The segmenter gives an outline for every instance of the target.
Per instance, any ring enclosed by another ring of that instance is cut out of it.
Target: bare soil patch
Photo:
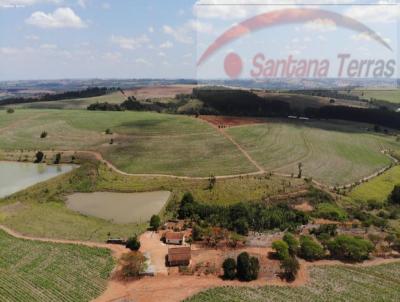
[[[204,116],[200,116],[200,118],[212,124],[217,126],[230,127],[244,125],[263,123],[267,123],[266,119],[261,118],[247,117],[243,117],[223,116],[203,115]]]

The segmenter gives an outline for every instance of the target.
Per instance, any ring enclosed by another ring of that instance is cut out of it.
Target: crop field
[[[367,182],[360,185],[353,189],[349,196],[353,199],[358,201],[362,201],[375,200],[381,202],[385,202],[387,198],[395,186],[400,184],[400,166],[395,166],[387,171],[381,175]]]
[[[82,110],[18,110],[13,114],[0,113],[7,117],[0,130],[0,149],[7,150],[17,150],[24,149],[35,150],[39,149],[46,150],[54,149],[61,150],[93,150],[101,152],[105,158],[109,160],[122,170],[131,173],[155,173],[180,175],[201,176],[232,174],[251,172],[255,170],[240,151],[212,127],[203,122],[190,117],[144,112],[93,112]],[[40,139],[41,132],[45,130],[48,134],[46,138]],[[110,128],[114,135],[107,135],[103,132]],[[114,144],[109,144],[110,138],[114,138]]]
[[[101,103],[106,102],[114,104],[119,104],[123,102],[126,98],[121,92],[116,92],[109,94],[95,97],[85,98],[70,99],[54,101],[47,101],[32,103],[27,103],[10,106],[6,107],[21,108],[44,109],[86,109],[89,105],[97,102]]]
[[[366,267],[330,266],[312,267],[310,272],[311,276],[311,283],[305,286],[299,287],[270,286],[258,288],[242,287],[223,287],[212,289],[197,295],[187,300],[189,302],[220,302],[229,301],[264,302],[268,301],[297,302],[322,301],[320,302],[335,301],[361,301],[359,302],[391,301],[395,302],[400,300],[400,262],[376,266]]]
[[[114,262],[109,250],[75,245],[69,245],[31,241],[13,238],[0,230],[0,301],[11,301],[44,301],[69,301],[73,302],[82,301],[90,301],[100,295],[106,287],[107,280],[114,266]]]
[[[339,185],[354,182],[375,172],[391,163],[390,159],[380,151],[384,149],[399,150],[400,144],[393,136],[378,135],[367,131],[365,125],[342,122],[331,123],[310,121],[306,122],[297,121],[291,122],[283,122],[271,119],[269,123],[248,126],[232,127],[227,130],[230,135],[249,152],[252,157],[267,170],[271,170],[289,174],[297,175],[300,161],[303,166],[303,175],[308,176],[331,185]]]

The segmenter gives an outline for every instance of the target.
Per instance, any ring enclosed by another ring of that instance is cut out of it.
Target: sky
[[[328,58],[336,69],[338,53],[348,53],[359,59],[373,58],[386,60],[398,59],[398,51],[400,8],[394,0],[378,1],[334,0],[328,3],[338,5],[324,6],[328,1],[272,0],[249,1],[254,5],[242,0],[55,0],[0,0],[0,80],[20,80],[80,78],[188,78],[205,77],[222,78],[226,76],[224,61],[228,53],[240,54],[244,76],[248,76],[253,68],[252,61],[256,53],[263,53],[265,57],[277,59],[291,56],[307,59],[319,59]],[[252,32],[220,48],[201,66],[195,66],[198,59],[213,42],[228,29],[253,16],[268,12],[302,7],[329,10],[348,16],[368,26],[392,47],[391,51],[364,34],[341,27],[323,18],[314,21],[277,26]],[[377,4],[381,5],[362,6],[356,4]]]

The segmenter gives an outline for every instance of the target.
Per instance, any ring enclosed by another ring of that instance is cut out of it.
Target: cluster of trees
[[[277,258],[282,261],[289,257],[297,256],[306,260],[311,261],[319,260],[325,258],[329,251],[329,256],[334,259],[359,262],[369,258],[369,254],[373,251],[374,247],[371,241],[359,237],[348,235],[337,235],[336,227],[331,226],[321,226],[317,229],[313,229],[310,233],[314,234],[321,242],[319,242],[311,236],[304,235],[300,237],[299,242],[291,233],[286,233],[282,240],[274,241],[272,247],[275,249]]]
[[[275,256],[280,260],[281,264],[281,268],[283,271],[283,275],[289,282],[295,279],[298,271],[300,267],[299,263],[295,255],[299,252],[300,246],[298,240],[294,236],[294,235],[290,233],[286,233],[283,238],[283,240],[278,240],[272,243],[272,248],[276,250]]]
[[[7,105],[25,103],[30,103],[48,101],[55,101],[67,99],[82,98],[86,98],[99,96],[107,94],[116,90],[115,88],[97,87],[92,87],[84,90],[70,91],[65,92],[61,93],[51,94],[46,94],[39,97],[31,97],[29,98],[17,97],[5,99],[1,101],[1,105]]]
[[[251,281],[257,279],[260,268],[259,262],[258,258],[251,256],[247,252],[243,252],[237,256],[237,261],[232,258],[226,258],[222,265],[224,272],[223,278],[226,280],[232,280],[237,278],[241,281]]]
[[[123,279],[127,279],[136,278],[142,273],[146,270],[147,266],[146,265],[146,259],[142,253],[138,252],[130,252],[125,254],[121,256],[120,263],[121,269],[120,273]]]
[[[87,110],[94,111],[123,111],[123,110],[119,104],[114,104],[106,102],[95,102],[97,103],[90,104],[87,108]]]
[[[178,211],[179,219],[191,219],[197,222],[204,221],[210,225],[222,227],[236,232],[241,235],[246,235],[250,229],[257,231],[276,229],[294,229],[301,225],[308,224],[309,217],[303,212],[293,209],[286,203],[281,203],[267,206],[261,203],[238,203],[230,206],[212,205],[200,203],[194,200],[190,193],[186,193],[182,199]]]

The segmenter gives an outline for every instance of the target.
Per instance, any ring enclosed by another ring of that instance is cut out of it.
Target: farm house
[[[178,248],[172,248],[168,249],[168,256],[167,258],[169,267],[170,266],[186,266],[190,264],[191,256],[191,248],[189,247],[182,247]]]
[[[183,232],[173,232],[169,231],[171,232],[166,232],[164,236],[165,236],[165,243],[168,244],[172,244],[181,245],[184,243],[185,235]]]

